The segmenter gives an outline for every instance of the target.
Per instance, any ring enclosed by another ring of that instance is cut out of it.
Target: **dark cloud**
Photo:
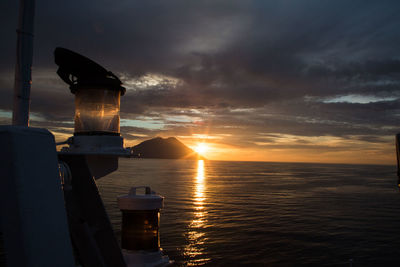
[[[382,141],[378,136],[394,134],[397,130],[400,107],[400,37],[398,33],[400,4],[395,1],[179,1],[57,1],[37,1],[35,30],[32,99],[32,111],[44,119],[54,122],[73,121],[73,97],[66,86],[55,76],[56,67],[53,61],[53,51],[56,46],[66,47],[88,56],[120,76],[129,90],[122,100],[122,116],[127,119],[136,119],[140,116],[162,121],[166,126],[161,130],[147,129],[139,125],[135,128],[122,127],[132,140],[158,134],[182,134],[207,128],[215,133],[228,134],[233,131],[242,139],[250,140],[259,133],[275,133],[306,136],[335,136],[374,143]],[[0,84],[0,109],[10,110],[15,48],[15,32],[18,6],[15,1],[7,0],[1,4],[2,12],[0,34],[4,37],[1,45]],[[324,99],[353,94],[393,99],[364,103],[327,103]],[[167,119],[185,115],[190,121],[176,121]],[[299,146],[307,146],[308,141],[302,140]]]

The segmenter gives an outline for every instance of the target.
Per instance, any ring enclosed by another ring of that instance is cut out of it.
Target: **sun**
[[[204,154],[208,149],[208,148],[207,144],[203,143],[199,143],[199,145],[198,143],[194,150],[199,154]]]

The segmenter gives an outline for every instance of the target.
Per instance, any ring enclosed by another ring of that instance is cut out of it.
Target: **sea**
[[[117,196],[127,194],[130,187],[146,185],[164,197],[164,207],[161,211],[160,228],[160,243],[164,253],[175,262],[175,266],[400,266],[400,194],[395,166],[249,162],[239,162],[200,160],[124,159],[120,159],[119,170],[97,181],[98,186],[117,237],[121,235],[121,214],[117,205]]]

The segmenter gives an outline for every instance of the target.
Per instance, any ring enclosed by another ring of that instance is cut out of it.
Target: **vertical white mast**
[[[13,125],[29,126],[29,110],[30,102],[31,74],[33,51],[33,41],[34,19],[35,0],[20,0],[19,15],[17,34],[16,64],[15,71],[14,94],[13,116],[12,121]]]

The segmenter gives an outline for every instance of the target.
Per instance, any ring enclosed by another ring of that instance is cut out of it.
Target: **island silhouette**
[[[142,142],[130,148],[131,152],[131,157],[136,158],[148,158],[171,159],[193,159],[191,160],[206,159],[185,145],[176,138],[174,137],[164,138],[160,137],[156,137]]]

